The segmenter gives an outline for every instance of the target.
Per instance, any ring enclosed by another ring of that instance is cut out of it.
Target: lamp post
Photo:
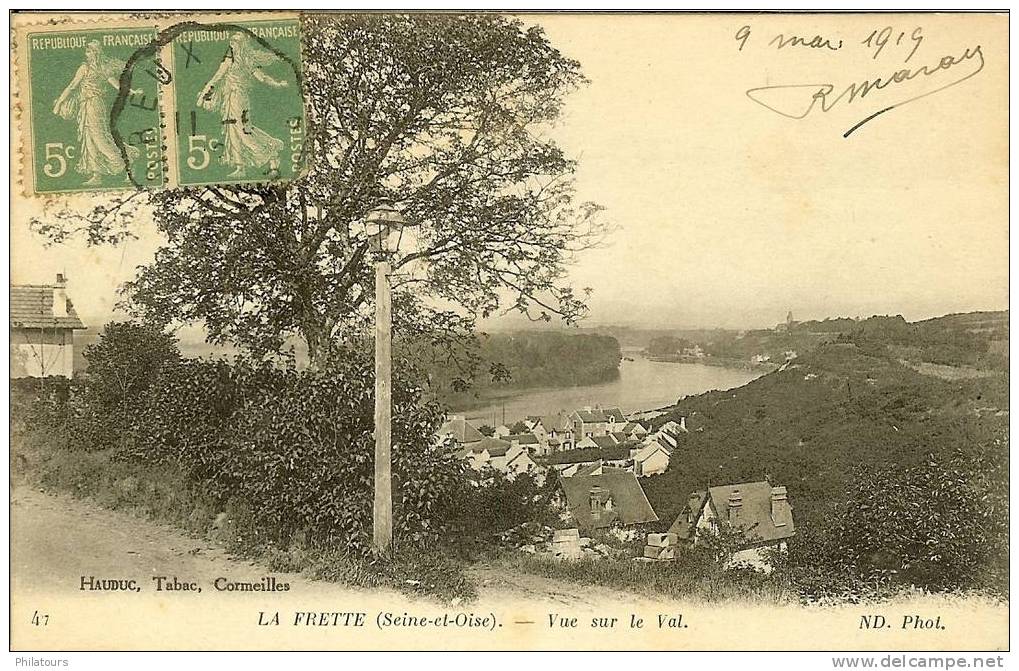
[[[400,233],[407,222],[403,215],[390,204],[383,204],[369,212],[366,218],[368,233],[373,239],[378,255],[375,265],[375,409],[374,413],[375,433],[373,529],[373,550],[380,555],[388,554],[391,548],[393,532],[391,456],[392,366],[390,254],[396,251],[391,248],[391,236]]]

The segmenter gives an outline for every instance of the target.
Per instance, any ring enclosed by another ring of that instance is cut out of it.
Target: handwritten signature
[[[978,58],[979,65],[975,70],[937,88],[892,104],[862,119],[843,134],[845,138],[865,124],[880,115],[909,103],[945,90],[975,76],[983,69],[985,63],[981,45],[966,49],[960,56],[943,56],[936,65],[925,65],[918,68],[905,68],[888,75],[851,83],[835,96],[835,85],[829,83],[821,84],[799,84],[758,87],[747,90],[746,94],[751,100],[776,113],[791,119],[804,119],[817,107],[823,112],[828,112],[843,103],[847,105],[864,98],[873,90],[880,90],[921,77],[928,77],[938,72],[950,70],[961,64]],[[809,93],[810,97],[805,103],[805,108],[798,112],[780,109],[763,100],[762,92],[771,91],[794,92],[800,90]]]

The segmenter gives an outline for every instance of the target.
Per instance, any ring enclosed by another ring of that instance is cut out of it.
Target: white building
[[[79,318],[67,296],[65,277],[58,274],[53,285],[12,285],[10,293],[10,378],[61,376],[71,378],[74,372],[74,331],[86,328]]]

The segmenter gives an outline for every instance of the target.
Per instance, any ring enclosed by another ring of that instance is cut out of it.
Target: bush
[[[789,556],[780,560],[780,571],[808,600],[859,599],[866,594],[877,594],[903,586],[917,586],[929,591],[975,589],[1003,597],[1008,594],[1008,489],[1007,450],[993,444],[975,455],[957,454],[949,460],[932,456],[919,465],[858,469],[846,501],[838,504],[833,515],[819,528],[802,533],[792,544]]]
[[[302,531],[321,545],[340,544],[366,548],[370,542],[374,462],[373,381],[369,359],[352,351],[345,361],[322,373],[278,369],[264,363],[185,360],[165,368],[149,389],[148,402],[129,431],[133,439],[121,449],[121,457],[151,464],[173,464],[217,499],[243,498],[251,508],[250,543],[267,541],[285,546],[293,535]],[[398,542],[421,544],[435,541],[447,531],[451,503],[464,485],[463,466],[432,438],[442,416],[438,406],[420,403],[420,390],[399,379],[394,380],[393,447],[392,454],[395,532]]]
[[[347,349],[324,371],[301,371],[243,359],[232,362],[182,359],[172,338],[151,327],[132,324],[110,324],[89,352],[90,366],[84,386],[74,397],[74,424],[82,441],[96,441],[89,449],[113,449],[113,458],[145,465],[172,467],[223,506],[229,501],[242,501],[247,506],[246,523],[233,530],[246,546],[287,548],[298,535],[310,546],[320,548],[340,546],[357,553],[366,550],[371,542],[374,471],[374,380],[372,356],[365,352]],[[415,371],[408,361],[397,361],[393,383],[392,463],[395,543],[420,547],[441,543],[468,550],[482,533],[502,530],[538,515],[546,498],[528,475],[510,481],[500,474],[477,474],[452,455],[451,444],[437,444],[434,437],[444,412],[437,404],[422,402],[422,390],[411,381]]]
[[[840,548],[864,575],[882,571],[893,572],[903,580],[935,590],[941,590],[972,586],[975,568],[999,562],[1007,555],[1007,464],[1001,464],[1001,482],[978,482],[971,474],[989,471],[961,464],[961,456],[946,462],[932,456],[917,467],[902,469],[893,467],[878,469],[861,478],[834,521],[834,535]]]
[[[131,322],[112,322],[107,324],[95,343],[85,348],[84,355],[89,365],[86,384],[80,386],[81,393],[75,405],[75,429],[76,446],[88,450],[102,450],[118,446],[123,442],[131,439],[132,432],[137,426],[140,414],[149,403],[148,394],[152,386],[157,383],[164,369],[179,362],[180,354],[174,337],[162,331],[159,327]]]
[[[76,383],[62,377],[49,377],[45,378],[29,378],[11,379],[10,384],[11,418],[11,435],[19,435],[43,427],[53,435],[64,435],[68,417],[68,406],[72,391]]]
[[[558,512],[552,502],[553,497],[557,491],[556,478],[549,477],[542,483],[529,473],[518,474],[513,480],[497,469],[487,468],[481,471],[468,470],[465,477],[469,485],[462,494],[455,517],[456,549],[466,555],[493,547],[491,540],[503,532],[526,523],[537,526],[561,526]]]

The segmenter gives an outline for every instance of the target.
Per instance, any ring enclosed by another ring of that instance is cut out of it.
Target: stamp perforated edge
[[[22,195],[31,198],[57,198],[61,196],[88,193],[108,193],[129,191],[132,187],[124,189],[84,189],[62,192],[36,192],[34,181],[34,150],[31,108],[31,75],[29,67],[28,35],[35,33],[122,29],[146,29],[159,30],[155,22],[125,15],[102,15],[95,13],[75,14],[16,14],[12,16],[11,100],[12,122],[17,129],[12,146],[12,166],[17,165],[17,177]]]
[[[299,46],[302,74],[306,56],[304,27],[301,12],[287,11],[222,11],[214,12],[111,13],[87,12],[65,14],[17,12],[12,14],[11,73],[11,88],[10,99],[14,140],[11,150],[12,182],[16,180],[24,197],[50,199],[72,194],[122,192],[130,189],[83,189],[70,192],[36,192],[34,181],[31,106],[31,75],[29,71],[27,37],[30,32],[65,32],[69,30],[105,30],[123,28],[153,28],[158,37],[173,27],[186,22],[225,24],[255,21],[297,21],[299,29]],[[160,121],[160,144],[165,177],[163,188],[203,189],[210,185],[180,185],[176,178],[176,161],[170,159],[169,152],[177,150],[171,124],[167,124],[167,113],[173,111],[176,99],[172,76],[169,85],[157,86]],[[303,164],[290,180],[297,179],[307,173],[310,158],[307,151],[307,126],[310,112],[302,78],[299,90],[304,117],[306,138]],[[249,182],[252,187],[275,185],[280,182]],[[162,53],[160,59],[172,71],[172,65]]]

